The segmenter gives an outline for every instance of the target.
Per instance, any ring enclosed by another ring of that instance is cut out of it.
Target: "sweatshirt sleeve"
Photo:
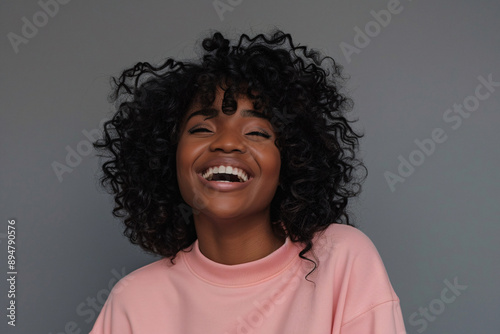
[[[380,304],[367,311],[346,323],[342,327],[341,334],[358,334],[362,333],[379,334],[406,334],[401,311],[400,306],[398,301],[389,301]]]
[[[342,264],[344,274],[338,306],[342,309],[340,334],[401,334],[406,333],[398,296],[394,291],[379,253],[369,238],[359,230],[349,228],[345,241],[349,240],[350,246],[346,247],[345,260]]]

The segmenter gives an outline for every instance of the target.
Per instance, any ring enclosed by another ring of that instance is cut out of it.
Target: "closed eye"
[[[187,131],[191,134],[198,132],[211,132],[211,131],[205,128],[197,128],[195,129],[191,129]]]
[[[268,138],[272,137],[270,135],[264,132],[255,131],[253,132],[248,133],[248,135],[254,135],[261,136],[268,139]]]
[[[251,132],[246,134],[248,135],[259,136],[269,139],[271,136],[265,132],[255,131]],[[201,132],[212,132],[212,131],[206,128],[195,128],[187,131],[191,134]]]

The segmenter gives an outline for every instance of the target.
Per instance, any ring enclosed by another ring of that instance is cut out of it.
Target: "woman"
[[[105,126],[105,137],[94,145],[110,158],[104,165],[102,182],[115,196],[115,216],[124,218],[126,236],[145,250],[163,258],[132,273],[115,286],[93,328],[91,334],[164,333],[405,333],[398,297],[393,290],[382,262],[374,246],[364,234],[352,226],[346,209],[348,200],[359,193],[365,166],[354,157],[361,135],[354,132],[345,116],[352,102],[340,92],[342,80],[340,67],[330,58],[293,43],[291,36],[279,31],[271,35],[243,36],[233,45],[218,32],[202,41],[203,53],[198,61],[179,62],[169,59],[161,66],[139,63],[115,80],[114,99],[119,102],[117,113]]]

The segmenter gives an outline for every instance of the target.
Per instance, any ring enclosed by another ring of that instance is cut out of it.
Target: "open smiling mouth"
[[[242,183],[247,182],[249,178],[246,172],[239,168],[228,166],[221,166],[215,167],[211,167],[206,170],[202,173],[202,177],[208,181],[227,182],[238,182]]]

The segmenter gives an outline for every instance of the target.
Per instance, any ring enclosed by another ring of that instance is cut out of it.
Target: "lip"
[[[248,186],[248,185],[251,181],[252,183],[253,177],[249,177],[249,179],[245,182],[227,182],[213,181],[209,181],[202,177],[201,173],[196,173],[201,183],[208,188],[210,188],[218,191],[223,192],[238,190],[242,189]]]

